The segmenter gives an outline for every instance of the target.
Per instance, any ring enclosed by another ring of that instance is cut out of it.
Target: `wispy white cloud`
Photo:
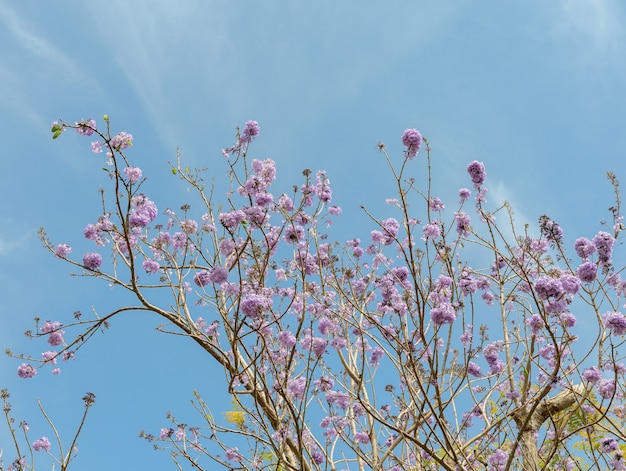
[[[5,31],[9,32],[14,38],[15,44],[36,57],[45,63],[53,64],[64,71],[64,78],[77,78],[83,75],[79,67],[60,49],[44,37],[36,33],[35,28],[18,15],[8,6],[4,3],[0,3],[0,23],[5,27]]]
[[[6,229],[0,230],[0,257],[10,256],[14,256],[15,252],[32,244],[32,242],[34,231],[23,227],[19,228],[11,228],[9,223],[9,230],[6,230],[7,224],[1,224]],[[14,226],[17,224],[11,224]]]
[[[0,85],[4,91],[10,90],[10,93],[3,93],[0,97],[0,103],[7,109],[32,125],[34,129],[47,129],[51,117],[46,116],[41,102],[53,94],[53,90],[62,90],[64,85],[75,87],[79,84],[82,88],[87,88],[95,94],[99,92],[100,88],[96,80],[84,71],[78,63],[50,38],[45,35],[22,14],[19,14],[5,2],[0,1],[0,26],[3,30],[4,47],[0,53]]]
[[[624,39],[624,30],[623,23],[624,13],[622,4],[613,0],[600,0],[596,1],[580,0],[560,0],[557,15],[554,24],[554,33],[561,35],[575,35],[583,38],[589,46],[596,48],[607,48],[611,49],[622,43]]]

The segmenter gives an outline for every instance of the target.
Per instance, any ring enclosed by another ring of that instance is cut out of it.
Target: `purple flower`
[[[170,437],[171,437],[174,432],[174,429],[170,428],[161,428],[159,436],[159,439],[162,440],[166,439]]]
[[[537,297],[542,300],[546,300],[550,298],[558,298],[563,293],[563,289],[561,284],[559,280],[549,277],[541,277],[535,284],[535,292],[537,293]]]
[[[436,325],[440,326],[444,324],[452,324],[456,318],[456,313],[452,305],[448,303],[444,303],[439,306],[431,310],[431,317],[433,321]]]
[[[67,255],[72,251],[71,247],[67,244],[58,244],[55,249],[54,253],[57,258],[66,258]]]
[[[481,377],[482,375],[479,365],[475,363],[470,361],[468,364],[467,369],[468,374],[469,374],[476,377]]]
[[[255,294],[250,294],[245,297],[240,303],[240,309],[243,314],[250,318],[255,319],[259,318],[263,313],[271,308],[271,304],[270,300],[266,297],[261,295]]]
[[[394,218],[390,218],[385,220],[381,223],[383,230],[384,234],[383,245],[390,245],[396,237],[398,233],[399,229],[399,225],[398,221]]]
[[[440,237],[441,233],[440,224],[436,221],[434,221],[429,224],[428,224],[423,227],[423,231],[424,239],[428,240],[429,239],[435,239],[439,237]]]
[[[530,318],[526,319],[525,324],[532,328],[532,334],[536,336],[545,325],[545,323],[539,314],[533,314]]]
[[[257,121],[251,120],[247,121],[239,139],[240,143],[251,143],[260,133],[260,127]]]
[[[283,347],[287,348],[291,348],[295,346],[297,342],[296,338],[291,331],[282,331],[280,332],[279,332],[277,337],[279,344]]]
[[[311,344],[311,348],[314,354],[319,357],[323,355],[326,350],[327,344],[327,343],[326,339],[319,337],[314,337]],[[335,337],[336,340],[339,337]]]
[[[56,358],[58,354],[56,351],[47,351],[42,353],[42,357],[45,363],[47,363],[56,364],[57,362]]]
[[[457,226],[456,230],[459,236],[466,237],[470,235],[471,226],[471,218],[464,212],[455,213],[455,218]]]
[[[142,176],[142,172],[140,168],[136,167],[126,167],[123,171],[125,175],[131,183],[136,183]]]
[[[133,145],[133,137],[131,134],[124,132],[120,132],[110,140],[110,144],[112,148],[116,149],[121,150],[125,149]]]
[[[464,347],[468,347],[471,343],[472,342],[473,334],[472,332],[473,326],[472,324],[468,324],[465,329],[463,333],[463,334],[460,335],[459,339]]]
[[[211,282],[210,277],[210,273],[206,270],[201,270],[194,275],[194,279],[193,280],[196,285],[200,287],[203,287],[207,285]]]
[[[422,136],[420,132],[415,129],[406,129],[402,135],[402,142],[405,147],[407,147],[405,154],[408,159],[411,159],[416,156],[421,146]]]
[[[563,235],[563,230],[556,222],[552,220],[546,215],[542,215],[539,219],[539,225],[541,233],[546,239],[552,243],[560,243],[562,239]]]
[[[466,188],[463,188],[459,189],[460,204],[461,204],[467,200],[468,200],[471,195],[471,190],[470,190]]]
[[[34,450],[38,452],[43,450],[47,452],[49,452],[51,445],[47,437],[44,436],[34,441],[32,445]]]
[[[464,296],[475,293],[478,288],[478,284],[476,279],[472,275],[472,271],[470,267],[464,267],[461,272],[459,276],[458,284]]]
[[[470,176],[475,188],[479,188],[484,182],[486,175],[484,164],[475,160],[470,163],[467,168],[467,171]]]
[[[375,367],[379,366],[379,362],[382,357],[384,356],[384,350],[377,346],[372,351],[370,359],[370,364]]]
[[[86,253],[83,257],[83,265],[86,269],[94,271],[98,269],[102,263],[102,257],[99,253],[94,252],[90,253]]]
[[[325,392],[330,391],[334,386],[334,381],[331,377],[327,376],[320,376],[314,383],[317,390]]]
[[[344,410],[348,408],[350,404],[350,399],[347,393],[340,391],[331,390],[326,392],[325,397],[326,401],[330,404],[336,404],[340,408]]]
[[[431,211],[441,211],[445,210],[445,206],[441,199],[437,197],[431,198],[431,199],[429,203],[429,207]]]
[[[237,463],[241,462],[243,458],[239,452],[237,447],[235,447],[225,450],[226,458],[229,460]]]
[[[579,257],[585,260],[595,252],[596,248],[592,242],[588,239],[583,237],[584,238],[579,238],[575,241],[574,246],[576,252]]]
[[[37,371],[36,370],[31,364],[23,363],[17,368],[18,377],[23,378],[32,378],[36,375]]]
[[[301,377],[289,381],[287,388],[292,397],[299,399],[303,398],[306,387],[306,378]]]
[[[159,269],[160,269],[160,265],[157,261],[149,259],[146,259],[142,264],[143,267],[146,272],[151,274],[158,273]]]
[[[228,229],[233,229],[242,222],[245,218],[245,213],[241,210],[237,210],[232,212],[221,213],[219,216],[219,220],[222,225]]]
[[[194,220],[190,219],[183,220],[180,224],[181,229],[187,234],[192,234],[197,232],[198,227],[198,223]]]
[[[597,366],[592,366],[594,367],[588,368],[583,372],[582,376],[584,380],[590,383],[594,384],[598,382],[601,378],[601,373]]]
[[[589,283],[593,282],[596,278],[597,272],[597,267],[594,263],[590,262],[584,262],[578,267],[577,272],[577,276],[582,282]]]
[[[359,431],[354,434],[354,438],[357,443],[366,444],[370,443],[370,438],[368,433],[363,431]]]
[[[603,452],[607,453],[611,453],[617,451],[619,448],[619,444],[615,438],[609,437],[608,437],[601,440],[600,445]]]
[[[130,225],[136,227],[145,227],[151,222],[155,220],[158,214],[158,210],[154,202],[141,193],[140,195],[134,196],[131,200],[132,209],[129,216]]]
[[[609,329],[612,334],[622,336],[626,333],[626,317],[622,314],[618,312],[608,312],[603,315],[603,319],[605,327]]]
[[[214,267],[209,273],[210,281],[215,284],[220,284],[226,281],[228,277],[228,270],[223,267]]]
[[[80,135],[91,136],[96,128],[96,124],[95,120],[91,119],[87,121],[75,122],[77,133]]]
[[[609,265],[611,262],[611,258],[613,247],[615,240],[612,235],[606,232],[599,232],[593,239],[593,244],[597,250],[598,254],[598,260],[601,265]]]
[[[580,281],[577,277],[570,274],[563,274],[559,279],[561,285],[564,291],[569,294],[576,294],[580,287]]]
[[[615,383],[614,379],[607,379],[603,378],[598,381],[596,385],[598,392],[604,399],[608,399],[612,398],[615,392]]]
[[[501,449],[497,449],[488,457],[487,462],[488,464],[487,471],[503,471],[508,460],[508,453]]]

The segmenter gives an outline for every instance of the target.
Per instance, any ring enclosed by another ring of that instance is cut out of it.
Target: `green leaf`
[[[176,168],[172,167],[171,171],[174,176],[175,174],[176,176],[177,172]]]
[[[62,134],[63,130],[62,129],[58,129],[60,130],[55,131],[52,137],[52,139],[56,139]]]

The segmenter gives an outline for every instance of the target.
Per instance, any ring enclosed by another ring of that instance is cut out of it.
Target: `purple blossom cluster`
[[[402,143],[407,149],[405,152],[405,156],[409,159],[413,159],[417,154],[421,146],[422,140],[422,135],[418,130],[414,129],[406,129],[402,135]]]
[[[453,279],[444,275],[440,275],[434,284],[433,288],[429,294],[429,299],[434,305],[430,312],[431,318],[436,326],[440,326],[446,324],[452,324],[456,319],[457,314],[455,306],[452,303],[452,287]]]
[[[43,451],[48,452],[49,452],[51,448],[51,444],[48,439],[48,438],[44,436],[34,441],[32,445],[33,449],[37,452]]]
[[[386,246],[393,244],[397,239],[398,234],[400,226],[398,222],[395,218],[389,218],[381,222],[382,231],[375,230],[371,232],[372,241],[375,243],[379,243]]]
[[[475,189],[480,188],[484,183],[486,176],[486,172],[484,164],[475,160],[468,164],[467,171],[471,179]]]
[[[131,210],[129,216],[129,222],[132,227],[145,227],[157,218],[158,212],[156,205],[146,196],[142,194],[134,196],[131,200]]]

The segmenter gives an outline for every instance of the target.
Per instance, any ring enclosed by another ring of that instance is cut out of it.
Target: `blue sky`
[[[370,229],[358,205],[363,204],[384,217],[384,200],[394,192],[376,142],[385,141],[392,156],[401,159],[400,135],[405,128],[418,127],[432,144],[436,194],[450,201],[459,187],[468,185],[464,169],[471,159],[486,163],[491,202],[510,200],[520,223],[533,223],[546,212],[560,223],[571,238],[594,235],[613,201],[605,173],[609,169],[626,179],[626,90],[626,7],[616,1],[555,0],[426,2],[416,1],[221,2],[205,0],[156,0],[69,2],[18,2],[0,0],[0,136],[3,154],[0,190],[0,346],[38,356],[43,345],[21,337],[35,316],[68,321],[75,310],[104,312],[124,301],[120,294],[90,279],[69,278],[70,270],[44,251],[35,232],[43,225],[53,239],[80,247],[83,227],[98,218],[100,185],[104,183],[101,157],[90,153],[88,142],[66,134],[60,142],[50,140],[50,123],[59,117],[70,122],[109,114],[115,129],[131,132],[136,140],[130,155],[160,191],[154,198],[163,207],[185,202],[186,192],[167,171],[179,145],[187,165],[207,167],[219,179],[225,167],[219,150],[233,142],[234,127],[254,118],[261,124],[261,136],[254,144],[255,156],[277,161],[279,184],[289,189],[304,168],[326,169],[334,187],[334,201],[345,209],[338,237],[366,237]],[[79,469],[173,469],[166,454],[158,454],[138,438],[139,429],[155,432],[165,424],[165,411],[184,414],[194,387],[213,399],[217,411],[224,395],[210,388],[220,376],[192,345],[153,333],[158,320],[134,316],[116,321],[110,331],[99,337],[57,378],[42,370],[34,382],[16,378],[17,360],[0,357],[1,386],[10,388],[16,418],[30,421],[33,439],[50,433],[34,408],[38,396],[66,434],[80,416],[83,392],[93,391],[98,398],[80,445]],[[0,432],[0,447],[6,448],[6,432]],[[425,171],[415,159],[416,173]]]

